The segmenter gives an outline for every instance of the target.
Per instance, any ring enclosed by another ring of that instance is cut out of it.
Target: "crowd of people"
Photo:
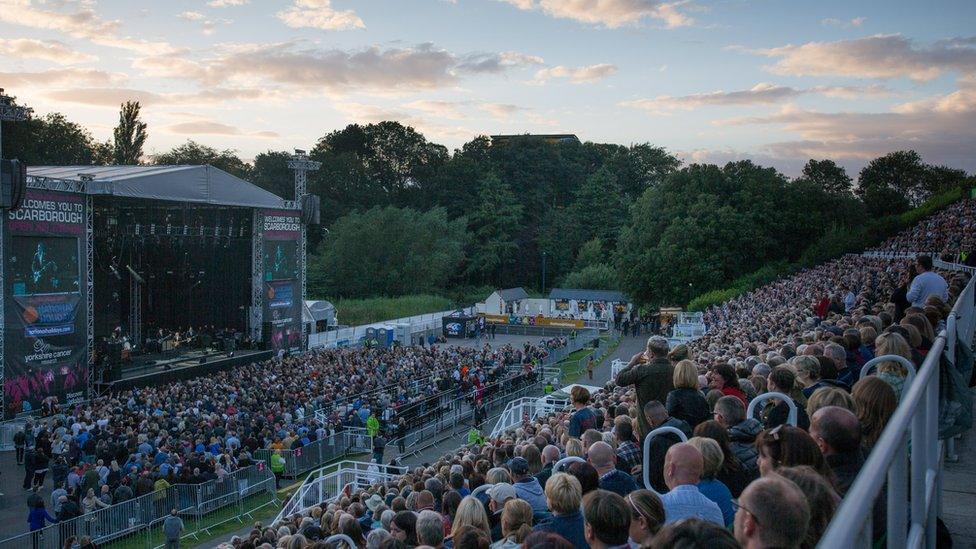
[[[437,392],[469,396],[473,406],[497,380],[509,379],[512,366],[525,373],[550,354],[550,348],[566,345],[565,340],[545,339],[536,344],[472,347],[453,346],[334,349],[243,366],[238,369],[172,383],[122,391],[86,404],[58,408],[54,414],[28,423],[14,438],[18,464],[24,467],[23,489],[32,492],[28,504],[30,529],[35,530],[52,521],[62,521],[179,483],[198,483],[220,479],[229,473],[254,463],[257,449],[293,450],[351,427],[365,428],[372,436],[384,431],[388,438],[403,436],[410,422],[424,422],[423,413],[432,413],[424,404]],[[325,421],[314,412],[325,410]]]
[[[913,252],[932,253],[954,257],[961,253],[966,254],[962,259],[963,264],[976,249],[976,199],[964,199],[950,205],[908,229],[889,238],[876,249],[881,252]]]
[[[359,547],[379,548],[648,547],[815,547],[897,407],[909,371],[898,361],[881,362],[873,373],[861,377],[862,366],[876,356],[899,355],[919,369],[945,323],[952,304],[969,280],[965,274],[935,271],[928,255],[912,261],[848,256],[774,282],[706,311],[707,336],[672,348],[666,338],[654,336],[606,388],[593,394],[579,385],[571,391],[572,408],[524,424],[498,438],[464,446],[393,481],[372,483],[266,527],[258,524],[251,533],[227,542],[233,549],[321,547],[330,535],[345,534]],[[884,490],[872,504],[875,539],[885,534]],[[747,417],[748,403],[764,393],[779,393],[761,406],[756,417]],[[933,242],[950,241],[927,230],[922,233]],[[667,426],[684,434],[685,442],[671,430],[654,432]],[[796,408],[796,422],[790,421],[790,408]],[[645,473],[653,490],[643,488]]]

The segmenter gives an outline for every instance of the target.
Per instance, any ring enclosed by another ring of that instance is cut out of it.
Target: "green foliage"
[[[584,243],[580,248],[577,254],[575,268],[579,270],[589,266],[600,264],[605,262],[606,258],[602,241],[598,238],[594,238]]]
[[[309,258],[309,282],[312,294],[352,298],[381,295],[395,296],[430,292],[443,287],[456,274],[463,255],[465,219],[449,220],[444,209],[437,208],[423,213],[407,208],[377,207],[362,213],[352,213],[335,222],[323,243],[322,252]]]
[[[572,288],[614,290],[618,289],[619,285],[617,278],[617,271],[611,265],[603,263],[599,263],[586,266],[579,270],[571,272],[564,277],[561,283],[561,287]]]
[[[724,286],[741,275],[772,262],[797,259],[802,250],[832,224],[852,223],[858,219],[859,205],[853,197],[829,193],[820,185],[807,180],[789,181],[775,170],[744,161],[726,164],[723,168],[712,165],[693,165],[673,173],[641,196],[631,210],[631,223],[621,232],[616,257],[623,289],[639,302],[660,305],[685,303],[693,296]]]
[[[965,172],[944,167],[933,166],[925,164],[917,152],[910,150],[893,152],[873,160],[861,170],[856,194],[864,201],[869,214],[875,217],[901,213],[918,206],[935,194],[952,188],[960,184],[965,177]]]
[[[502,280],[516,262],[518,250],[516,238],[523,212],[522,206],[517,202],[509,186],[501,181],[493,174],[489,174],[480,184],[478,206],[469,218],[468,229],[471,236],[466,271],[470,278],[484,284],[488,282]]]
[[[140,105],[138,101],[126,101],[120,108],[119,122],[113,133],[114,140],[112,154],[114,163],[118,165],[134,165],[139,164],[142,156],[144,143],[148,136],[147,131],[147,126],[140,118]]]
[[[209,164],[231,174],[243,179],[249,179],[251,166],[242,160],[234,150],[227,149],[222,151],[188,140],[187,142],[167,152],[151,156],[151,163],[157,165],[202,165]]]
[[[849,195],[852,190],[852,180],[847,174],[845,169],[829,159],[819,160],[810,159],[803,169],[801,179],[805,180],[819,187],[830,194]]]
[[[96,162],[95,143],[90,133],[83,127],[68,120],[61,113],[51,113],[41,117],[33,117],[21,122],[2,122],[3,140],[3,157],[20,159],[30,165],[89,165]]]
[[[453,308],[453,303],[451,299],[437,295],[420,294],[422,295],[409,295],[393,298],[340,299],[332,300],[339,322],[344,325],[353,326],[375,323],[381,321],[449,310]]]

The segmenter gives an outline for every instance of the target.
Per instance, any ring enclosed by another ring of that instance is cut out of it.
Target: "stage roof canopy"
[[[44,166],[28,167],[28,178],[42,178],[80,182],[83,174],[94,179],[85,183],[86,194],[220,205],[259,208],[284,208],[284,200],[274,194],[210,165],[164,165],[160,166]]]

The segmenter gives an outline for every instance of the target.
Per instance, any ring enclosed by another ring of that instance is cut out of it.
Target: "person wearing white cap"
[[[501,516],[505,504],[508,500],[517,498],[517,494],[513,485],[503,482],[495,484],[486,491],[490,498],[488,506],[490,512],[489,519],[489,523],[491,527],[491,531],[492,543],[502,539]]]

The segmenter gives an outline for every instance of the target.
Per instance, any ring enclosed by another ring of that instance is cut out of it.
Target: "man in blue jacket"
[[[534,514],[542,513],[546,513],[548,510],[545,497],[542,486],[534,476],[529,475],[529,466],[527,460],[521,457],[516,457],[508,461],[507,465],[514,482],[514,487],[518,498],[524,500],[530,504]]]

